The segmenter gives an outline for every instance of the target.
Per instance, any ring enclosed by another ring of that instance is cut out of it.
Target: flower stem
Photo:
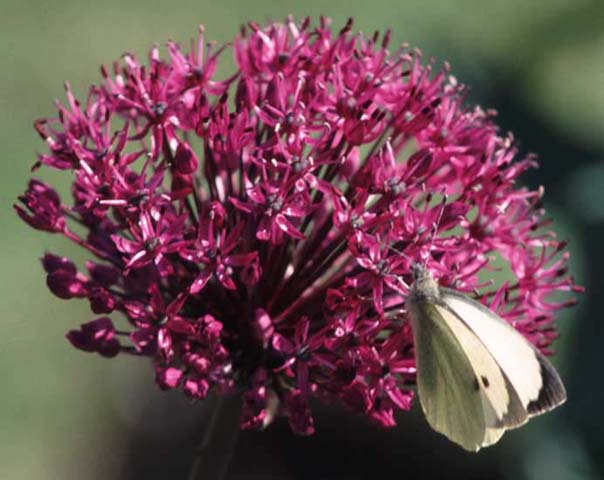
[[[188,480],[225,480],[234,452],[240,430],[239,421],[240,399],[236,396],[221,396],[216,398],[214,408],[207,425],[200,445],[197,450],[197,456],[194,462]]]

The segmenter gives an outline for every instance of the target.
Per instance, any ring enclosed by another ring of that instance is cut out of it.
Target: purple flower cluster
[[[285,414],[295,432],[309,435],[314,430],[309,398],[339,403],[388,427],[395,424],[394,411],[410,409],[416,372],[412,337],[404,308],[413,260],[424,263],[442,285],[475,294],[545,352],[554,337],[553,314],[573,301],[553,301],[552,293],[579,290],[567,274],[565,245],[549,233],[541,204],[542,192],[516,186],[517,177],[535,164],[533,158],[518,159],[511,136],[502,136],[492,121],[494,112],[463,106],[464,88],[444,69],[439,71],[417,51],[403,46],[389,54],[389,36],[351,34],[351,21],[336,33],[325,18],[318,25],[290,20],[261,27],[251,22],[233,42],[236,73],[225,79],[214,78],[221,50],[205,44],[203,28],[189,53],[170,41],[165,60],[154,47],[146,64],[128,53],[110,69],[102,68],[102,83],[91,87],[84,102],[77,101],[68,85],[66,104],[57,103],[58,116],[35,123],[48,148],[36,164],[71,172],[73,201],[65,204],[50,186],[33,179],[16,212],[33,228],[61,234],[90,252],[91,258],[81,270],[69,259],[47,253],[42,260],[50,290],[61,299],[86,298],[97,318],[66,334],[73,346],[108,357],[127,354],[149,357],[153,361],[156,383],[163,389],[181,388],[191,399],[202,399],[211,391],[242,395],[242,428],[264,427],[276,414]],[[506,263],[510,279],[499,286],[484,273]]]

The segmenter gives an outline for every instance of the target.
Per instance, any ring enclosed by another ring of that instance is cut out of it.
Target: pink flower
[[[44,183],[36,179],[32,179],[29,184],[29,188],[19,199],[29,211],[27,211],[20,206],[15,204],[14,208],[20,217],[33,228],[47,231],[52,233],[61,232],[65,226],[65,218],[64,218],[59,195],[50,187]]]
[[[568,275],[566,244],[547,231],[541,192],[516,186],[520,174],[536,165],[532,157],[518,159],[512,137],[498,132],[493,112],[464,106],[464,88],[450,75],[448,65],[439,71],[416,50],[388,50],[389,34],[369,38],[352,32],[352,21],[338,32],[323,17],[317,26],[292,20],[260,26],[252,23],[232,42],[237,70],[225,79],[215,78],[222,49],[206,49],[203,29],[190,53],[170,41],[166,60],[153,48],[147,63],[128,54],[111,69],[103,68],[101,85],[91,87],[85,100],[78,101],[67,84],[67,103],[58,105],[57,117],[36,121],[36,129],[49,147],[35,165],[71,173],[73,201],[64,203],[50,186],[34,179],[16,207],[18,215],[33,228],[61,234],[91,254],[84,273],[69,259],[48,254],[42,258],[50,290],[61,299],[87,298],[95,315],[114,314],[119,328],[107,317],[99,318],[66,335],[75,348],[109,357],[121,353],[151,358],[156,384],[163,389],[180,389],[192,399],[203,399],[212,389],[220,394],[240,393],[243,405],[241,423],[244,428],[264,428],[277,413],[286,416],[294,432],[310,435],[315,429],[309,400],[313,397],[342,405],[387,427],[395,424],[395,411],[410,409],[415,371],[412,336],[403,308],[413,260],[423,263],[441,284],[474,295],[513,325],[545,353],[555,337],[554,314],[575,299],[555,300],[557,293],[580,291]],[[479,280],[479,272],[491,268],[494,253],[507,263],[512,275],[502,284]]]
[[[105,316],[82,325],[80,330],[72,330],[67,334],[67,338],[75,347],[88,352],[96,352],[105,357],[113,357],[119,353],[120,349],[120,342],[115,336],[116,333],[112,321]]]

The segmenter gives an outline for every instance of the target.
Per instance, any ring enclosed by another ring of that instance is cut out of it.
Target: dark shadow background
[[[0,479],[185,479],[213,400],[191,407],[180,394],[164,394],[156,390],[149,367],[138,359],[122,358],[108,361],[73,350],[63,338],[65,331],[91,318],[86,304],[60,301],[47,292],[38,259],[45,249],[82,259],[81,254],[57,238],[28,230],[12,213],[11,204],[25,187],[36,152],[44,148],[30,125],[35,118],[53,114],[52,99],[63,98],[62,81],[69,80],[78,93],[99,80],[98,65],[111,62],[127,49],[143,57],[151,44],[172,38],[184,44],[195,35],[198,23],[206,24],[207,38],[225,41],[234,35],[242,22],[322,14],[333,17],[336,30],[352,15],[362,32],[393,28],[393,43],[406,41],[441,61],[450,60],[455,77],[471,86],[469,101],[499,110],[501,128],[515,132],[523,153],[538,152],[541,168],[524,177],[529,186],[545,185],[545,202],[560,237],[569,239],[574,274],[587,289],[577,307],[558,316],[561,335],[554,360],[569,390],[568,404],[505,436],[500,443],[477,454],[467,454],[430,430],[417,409],[399,416],[398,428],[385,431],[345,412],[320,405],[317,409],[315,437],[294,438],[285,422],[278,421],[265,432],[242,432],[229,473],[230,480],[411,478],[555,480],[604,479],[604,394],[602,366],[603,322],[595,301],[604,290],[604,89],[604,3],[600,0],[475,1],[355,0],[339,5],[318,0],[300,2],[260,0],[252,2],[189,0],[172,3],[150,1],[2,0],[0,22],[1,75],[0,80],[0,167],[2,291],[0,313]],[[68,178],[50,172],[45,179],[66,186]]]

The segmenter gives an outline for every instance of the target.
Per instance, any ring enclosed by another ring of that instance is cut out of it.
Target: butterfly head
[[[423,297],[438,297],[439,291],[438,284],[426,266],[416,262],[411,265],[411,268],[414,281],[412,289],[415,293]]]

